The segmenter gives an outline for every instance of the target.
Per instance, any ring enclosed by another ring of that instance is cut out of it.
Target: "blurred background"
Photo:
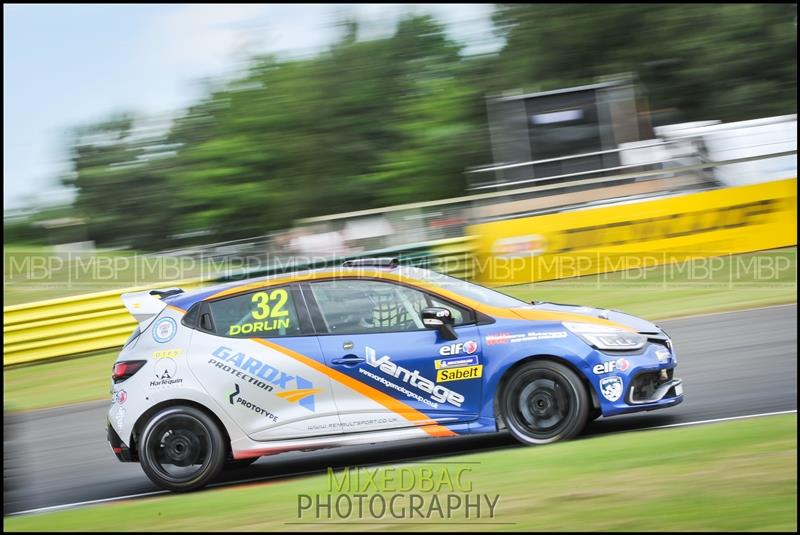
[[[654,319],[796,301],[796,198],[797,10],[795,4],[79,5],[5,5],[4,17],[4,369],[8,435],[24,443],[7,455],[30,456],[37,436],[23,411],[57,408],[85,423],[77,408],[107,398],[108,370],[134,325],[118,296],[133,287],[196,286],[335,263],[358,256],[389,256],[493,286],[525,299],[549,299],[619,308]],[[69,490],[90,488],[78,472],[50,479],[29,459],[12,463],[31,470],[3,470],[13,488],[25,488],[10,508],[51,505],[68,499]],[[126,489],[142,490],[143,475],[118,466],[109,454],[109,475],[132,482]],[[796,381],[789,381],[781,408],[796,406]],[[120,494],[109,477],[94,486]],[[53,381],[46,393],[37,387],[42,373]],[[796,376],[796,363],[788,362],[783,378]],[[74,466],[90,466],[76,448]]]
[[[7,245],[63,245],[157,252],[253,238],[259,251],[320,248],[304,235],[340,230],[335,224],[303,225],[302,219],[503,189],[550,183],[542,178],[573,182],[636,169],[650,170],[780,152],[795,146],[796,81],[796,6],[790,4],[670,5],[544,5],[336,6],[9,6],[5,7],[4,234]],[[420,215],[417,235],[400,236],[393,220],[371,229],[387,238],[367,243],[366,247],[460,234],[471,218],[446,204],[439,215]],[[794,176],[794,157],[761,161],[757,173],[694,168],[679,187],[697,186],[704,178],[726,183]],[[359,247],[367,227],[343,223],[342,246]],[[494,171],[491,166],[539,162]],[[646,190],[670,186],[662,180]]]

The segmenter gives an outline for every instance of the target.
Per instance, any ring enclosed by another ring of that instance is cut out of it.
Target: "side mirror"
[[[453,340],[458,339],[453,327],[454,320],[449,309],[441,307],[430,307],[422,310],[421,315],[424,326],[428,329],[436,329],[445,340]]]

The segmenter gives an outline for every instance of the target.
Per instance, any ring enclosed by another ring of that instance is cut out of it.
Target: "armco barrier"
[[[566,278],[684,261],[696,258],[718,256],[797,245],[797,179],[792,179],[669,196],[656,199],[478,224],[469,228],[468,233],[476,236],[475,246],[477,266],[476,280],[493,285],[505,285]]]
[[[193,279],[143,287],[123,289],[4,307],[4,353],[3,366],[27,363],[92,351],[120,347],[135,328],[136,322],[123,306],[120,295],[124,293],[158,288],[179,287],[188,290],[207,284],[233,279],[218,278],[208,281]],[[471,275],[471,238],[456,238],[364,253],[357,256],[398,256],[403,264],[418,265],[446,272],[463,278]],[[239,275],[235,279],[248,278],[278,273],[288,270],[284,267],[270,269]],[[298,266],[292,269],[301,269],[341,263],[340,259],[309,266]]]
[[[121,346],[135,328],[136,322],[123,306],[120,295],[128,292],[179,286],[185,289],[197,288],[204,283],[199,278],[157,285],[108,291],[4,307],[3,335],[4,365],[18,364]]]

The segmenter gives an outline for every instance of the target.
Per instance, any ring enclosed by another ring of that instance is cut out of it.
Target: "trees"
[[[167,236],[169,216],[169,184],[165,175],[165,168],[159,160],[163,149],[163,141],[158,138],[148,137],[134,127],[135,119],[132,115],[121,114],[104,122],[76,129],[73,133],[70,154],[73,171],[61,181],[77,189],[78,193],[73,207],[76,215],[86,219],[88,238],[103,246],[128,246],[145,249],[163,247],[169,243]]]
[[[405,16],[390,37],[359,42],[356,21],[346,20],[344,36],[324,53],[306,60],[280,60],[270,56],[253,57],[245,74],[211,88],[206,96],[180,114],[165,133],[144,135],[133,116],[119,116],[77,130],[70,150],[73,172],[64,182],[78,189],[74,210],[89,221],[89,236],[100,245],[128,245],[149,250],[178,244],[175,235],[200,230],[213,234],[213,240],[236,239],[288,227],[294,219],[464,194],[464,168],[490,162],[484,98],[487,93],[515,88],[546,90],[593,82],[596,76],[633,71],[647,90],[652,109],[679,109],[682,120],[737,120],[796,112],[796,7],[787,5],[723,4],[499,5],[494,17],[497,31],[507,41],[499,54],[481,57],[463,57],[460,45],[448,38],[442,24],[428,16]]]
[[[494,17],[497,29],[507,42],[498,59],[496,72],[504,74],[506,86],[532,86],[545,90],[593,82],[593,77],[623,72],[634,72],[646,88],[652,109],[674,108],[680,111],[684,120],[718,119],[732,121],[796,112],[796,6],[788,4],[600,4],[582,5],[515,4],[499,6]]]
[[[445,36],[443,26],[428,16],[409,16],[401,21],[394,36],[361,42],[354,39],[355,26],[326,52],[313,59],[280,62],[271,57],[255,58],[245,76],[212,93],[177,120],[168,142],[181,144],[166,176],[175,193],[176,226],[182,231],[207,227],[220,239],[231,239],[288,227],[293,219],[458,194],[463,191],[464,152],[481,129],[468,114],[478,94],[459,79],[459,47]]]

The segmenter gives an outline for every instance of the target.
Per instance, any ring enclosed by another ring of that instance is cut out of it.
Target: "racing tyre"
[[[207,415],[196,408],[184,406],[173,406],[160,411],[149,420],[139,442],[139,455],[140,463],[146,475],[158,486],[173,491],[191,491],[202,487],[219,474],[225,462],[226,450],[224,438],[216,423]]]
[[[503,387],[500,405],[501,414],[508,430],[520,442],[528,444],[545,444],[571,438],[581,432],[586,425],[591,407],[591,401],[585,388],[578,376],[570,369],[563,365],[551,361],[539,360],[527,363],[514,371]]]
[[[243,459],[237,460],[229,459],[225,461],[223,466],[223,470],[233,470],[248,467],[261,457],[254,457],[252,458]]]

